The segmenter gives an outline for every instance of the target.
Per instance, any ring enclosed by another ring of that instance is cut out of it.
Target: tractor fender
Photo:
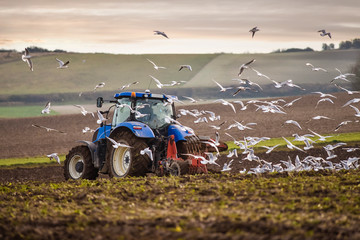
[[[107,135],[108,136],[109,136],[111,131],[112,126],[110,125],[105,125],[96,129],[95,133],[97,133],[97,135],[94,142],[95,142],[101,139],[105,139]]]
[[[98,156],[96,153],[97,151],[97,144],[94,144],[96,143],[89,141],[82,140],[78,141],[78,142],[86,144],[91,154],[92,162],[93,163],[95,168],[99,168],[100,166]]]
[[[185,137],[189,136],[193,136],[194,134],[183,127],[184,126],[178,125],[173,124],[168,127],[168,136],[174,135],[174,138],[175,142],[182,140],[186,141]]]
[[[147,125],[143,123],[134,121],[130,121],[128,122],[124,122],[117,125],[116,126],[113,130],[112,133],[119,129],[119,130],[125,128],[131,131],[136,137],[143,138],[155,138],[155,135],[151,128]]]

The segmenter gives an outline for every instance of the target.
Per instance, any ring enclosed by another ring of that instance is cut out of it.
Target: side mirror
[[[104,101],[102,97],[98,97],[97,100],[97,104],[95,105],[99,108],[101,108],[103,105]]]

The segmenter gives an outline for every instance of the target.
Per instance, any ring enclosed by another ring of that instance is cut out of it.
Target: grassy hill
[[[258,54],[175,54],[153,55],[128,55],[71,53],[33,56],[34,72],[30,71],[19,55],[18,60],[0,63],[0,82],[2,87],[0,91],[0,97],[15,95],[32,94],[36,95],[47,94],[91,92],[96,84],[100,82],[105,82],[106,86],[98,91],[115,91],[125,84],[135,81],[141,82],[135,88],[144,89],[148,88],[151,80],[150,75],[154,76],[164,83],[168,83],[173,80],[178,81],[183,80],[188,82],[183,85],[175,87],[194,89],[211,87],[217,88],[211,79],[215,80],[226,86],[234,83],[231,79],[237,77],[238,69],[240,65],[252,59],[257,59],[252,66],[259,71],[277,81],[291,79],[298,84],[328,84],[331,79],[337,75],[335,67],[340,69],[344,72],[348,71],[360,54],[360,50],[332,50],[334,51],[312,52],[284,53]],[[271,82],[264,78],[260,78],[252,71],[247,71],[241,75],[261,84],[268,84]],[[69,69],[57,69],[56,56],[64,61],[70,60]],[[328,69],[328,73],[311,71],[309,67],[304,64],[309,61],[316,66]],[[165,66],[168,69],[156,71],[146,59],[148,58],[161,66]],[[186,70],[178,71],[180,64],[191,64],[193,72]],[[150,89],[159,91],[152,82]]]

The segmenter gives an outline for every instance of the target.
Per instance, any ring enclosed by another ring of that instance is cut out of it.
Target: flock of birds
[[[335,170],[357,168],[360,166],[359,161],[360,157],[350,157],[335,164],[330,160],[337,157],[334,153],[334,149],[341,147],[344,151],[351,152],[359,151],[360,148],[345,148],[346,143],[329,144],[323,147],[327,154],[325,159],[321,157],[308,156],[301,160],[297,155],[294,164],[290,158],[286,161],[281,160],[281,163],[274,165],[255,155],[254,146],[262,141],[270,139],[265,137],[245,137],[239,141],[228,133],[224,133],[228,136],[233,139],[234,144],[238,146],[244,156],[240,161],[257,161],[260,165],[247,171],[246,168],[239,173],[256,174],[267,172],[297,171],[326,169]],[[179,109],[179,116],[189,115],[195,118],[194,124],[205,123],[216,131],[216,135],[215,139],[211,139],[205,142],[215,148],[216,153],[206,153],[202,156],[187,154],[195,158],[200,159],[202,164],[212,164],[220,166],[217,161],[220,154],[218,150],[220,135],[217,131],[226,125],[226,121],[216,125],[209,123],[220,120],[220,116],[211,111],[200,111],[196,109],[191,110]],[[244,72],[248,70],[254,71],[258,77],[267,78],[277,90],[284,87],[297,88],[302,90],[306,90],[298,85],[293,83],[291,79],[281,82],[276,81],[255,69],[251,65],[257,60],[253,59],[240,65],[237,78],[231,79],[240,85],[236,87],[225,87],[213,80],[214,84],[218,87],[220,92],[224,92],[234,89],[233,96],[235,96],[242,91],[261,91],[262,87],[257,83],[241,77]],[[292,106],[303,97],[299,97],[287,103],[282,99],[272,101],[250,100],[245,103],[239,99],[231,102],[224,99],[218,99],[212,102],[221,104],[230,107],[231,111],[236,112],[235,104],[239,104],[242,111],[246,110],[249,104],[253,104],[257,107],[256,111],[261,111],[265,113],[286,114],[285,108]],[[283,138],[288,148],[304,152],[314,147],[314,143],[323,141],[332,136],[323,136],[309,129],[310,133],[300,136],[294,132],[294,141],[303,141],[305,145],[303,149],[295,145],[285,137]],[[337,68],[335,69],[340,73],[329,82],[350,95],[360,93],[359,91],[352,91],[345,88],[336,83],[338,81],[351,82],[348,78],[356,75],[352,73],[343,73]],[[241,131],[252,128],[256,123],[244,123],[234,120],[225,130],[236,129]],[[221,171],[230,171],[235,157],[239,158],[238,150],[234,149],[226,155],[230,160],[223,165]],[[158,79],[149,74],[151,80],[159,88],[176,86],[186,82],[184,81],[173,81],[169,83],[163,83]],[[324,102],[334,104],[335,96],[320,92],[312,92],[315,94],[319,94],[320,98],[315,107],[316,108]],[[353,98],[342,106],[345,107],[349,106],[355,110],[355,116],[360,118],[360,110],[351,104],[360,103],[360,98]],[[28,64],[32,72],[33,66],[28,48],[25,52],[21,59]],[[119,143],[112,139],[107,137],[114,148],[123,147],[131,148],[129,146]],[[296,120],[288,119],[283,124],[291,124],[302,130],[302,127]],[[312,71],[320,71],[327,72],[325,68],[317,67],[310,63],[304,64],[310,67]],[[145,148],[139,153],[148,155],[151,160],[153,160],[153,153],[149,148]],[[69,61],[64,62],[56,57],[60,69],[68,68]],[[94,113],[87,111],[82,105],[73,105],[79,108],[83,115],[91,114],[95,118]],[[41,114],[50,114],[51,103],[49,101],[41,112]],[[61,133],[66,133],[61,131],[47,127],[33,124],[33,127],[46,129],[46,131],[55,131]],[[146,115],[124,104],[119,107],[127,107],[139,117]],[[160,66],[155,63],[151,60],[147,59],[152,65],[155,70],[166,69],[166,67]],[[97,111],[98,118],[97,123],[99,124],[106,121],[100,111]],[[267,146],[261,146],[267,150],[265,154],[270,154],[279,144],[271,147]],[[55,159],[60,165],[60,160],[56,153],[46,155],[51,159]],[[347,120],[338,124],[334,131],[336,131],[341,127],[353,121]],[[185,69],[192,71],[191,65],[180,65],[178,72]],[[178,99],[168,96],[168,104],[173,102],[184,103]],[[124,89],[139,83],[137,81],[123,85],[120,90]],[[94,92],[98,89],[104,87],[106,83],[102,82],[93,87]],[[183,98],[188,100],[192,103],[196,103],[200,101],[188,96],[183,96]],[[332,118],[324,116],[315,116],[308,121]],[[321,36],[328,36],[330,39],[332,34],[323,30],[319,30]],[[256,27],[249,29],[253,37],[260,29]],[[154,34],[169,38],[164,32],[154,30]],[[95,131],[86,126],[82,131],[84,133]],[[167,119],[167,121],[182,125],[181,123],[173,119]],[[182,126],[188,130],[193,131],[190,127]],[[317,136],[318,140],[312,140]],[[280,102],[285,103],[280,106]]]

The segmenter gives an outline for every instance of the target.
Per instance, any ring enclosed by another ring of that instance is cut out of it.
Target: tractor
[[[197,136],[191,128],[182,125],[176,120],[175,103],[178,97],[161,94],[155,94],[147,90],[143,92],[123,92],[115,94],[114,100],[104,100],[101,96],[97,100],[97,107],[101,108],[105,102],[113,103],[107,111],[97,111],[105,120],[98,122],[100,125],[93,134],[92,141],[78,141],[82,144],[73,148],[67,154],[64,166],[64,173],[65,179],[96,179],[100,173],[116,178],[121,178],[133,176],[144,176],[149,173],[159,176],[207,173],[207,166],[201,163],[201,156],[206,157],[206,152],[214,152],[214,145],[210,143],[210,137],[202,136]],[[221,142],[216,144],[219,151],[226,151],[227,145]],[[113,115],[111,123],[107,122],[109,115]],[[115,146],[113,142],[117,143],[121,146]]]

